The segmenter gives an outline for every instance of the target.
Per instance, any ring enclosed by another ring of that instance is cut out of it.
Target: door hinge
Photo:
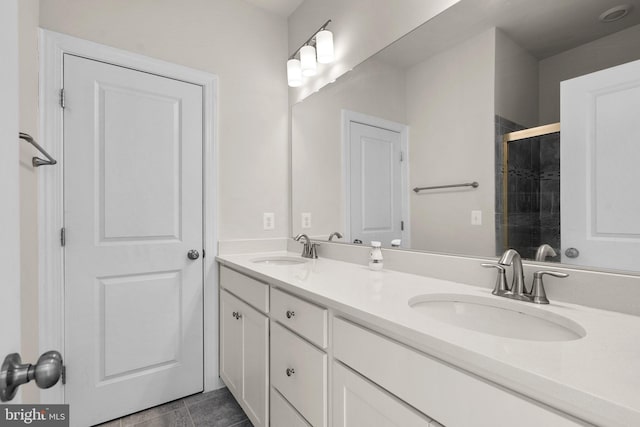
[[[401,228],[400,226],[401,231],[404,231],[404,221],[401,221]]]
[[[62,227],[60,233],[60,242],[62,247],[64,247],[66,244],[66,232],[64,227]]]
[[[61,382],[63,385],[66,384],[66,367],[64,364],[62,367],[61,378]]]
[[[403,162],[403,153],[404,152],[400,151],[400,161]]]
[[[59,103],[62,109],[63,107],[63,110],[66,106],[65,99],[65,91],[64,89],[60,89],[59,94]]]

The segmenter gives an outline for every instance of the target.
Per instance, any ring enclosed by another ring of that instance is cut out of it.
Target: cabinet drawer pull
[[[292,376],[295,372],[296,371],[292,368],[287,368],[286,370],[286,374],[288,377]]]
[[[293,311],[287,311],[286,313],[286,317],[289,319],[293,318],[295,316],[295,312]]]
[[[239,319],[243,316],[238,312],[233,312],[232,314],[232,318],[233,317],[238,320]]]

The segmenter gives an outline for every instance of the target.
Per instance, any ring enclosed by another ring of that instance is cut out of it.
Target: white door
[[[640,110],[640,61],[636,61],[563,82],[561,88],[561,236],[563,262],[582,265],[627,270],[638,270],[640,255],[640,196],[638,188],[640,181],[640,122],[637,115]],[[575,248],[579,254],[575,257],[567,257],[569,248]]]
[[[188,83],[66,54],[64,58],[64,83],[66,102],[64,113],[64,197],[66,240],[65,257],[65,358],[67,369],[66,399],[70,406],[72,425],[88,426],[201,391],[203,386],[202,142],[203,138],[202,87]],[[190,249],[200,252],[198,259],[188,259]]]
[[[18,169],[19,160],[18,155],[18,92],[18,28],[17,0],[0,1],[0,51],[2,55],[0,62],[0,91],[3,95],[3,101],[0,107],[0,198],[2,202],[0,208],[0,270],[2,274],[0,281],[0,289],[2,293],[2,310],[3,320],[0,329],[0,365],[7,354],[20,352],[20,327],[21,323],[20,308],[20,265]],[[19,396],[10,403],[20,403]]]
[[[350,122],[349,187],[349,202],[350,240],[368,244],[372,241],[381,241],[384,246],[390,246],[391,241],[402,238],[403,221],[402,216],[402,178],[401,169],[402,157],[400,133],[393,131],[355,122]]]
[[[268,351],[269,325],[267,317],[224,290],[221,293],[220,327],[221,353],[220,370],[221,376],[226,384],[238,401],[255,427],[269,426],[268,403],[268,389],[269,385],[268,364]]]
[[[225,384],[235,396],[241,396],[242,390],[242,323],[237,316],[240,311],[239,301],[226,291],[224,289],[221,293],[220,312],[220,347],[221,351],[220,358],[220,374]]]

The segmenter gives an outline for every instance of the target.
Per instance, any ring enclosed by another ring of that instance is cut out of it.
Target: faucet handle
[[[309,257],[313,259],[317,259],[318,257],[317,251],[317,247],[321,245],[318,243],[311,243],[309,249]]]
[[[506,270],[504,266],[499,264],[484,263],[480,265],[485,268],[494,268],[498,270],[498,275],[493,289],[492,294],[497,295],[502,295],[509,291],[506,279]]]
[[[554,271],[546,270],[541,270],[543,271],[538,271],[533,274],[533,281],[532,288],[530,293],[531,301],[535,303],[542,304],[549,304],[549,300],[547,299],[545,290],[543,282],[543,275],[548,275],[559,278],[565,278],[569,276],[569,274]]]

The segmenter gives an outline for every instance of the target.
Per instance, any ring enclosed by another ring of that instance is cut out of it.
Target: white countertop
[[[380,329],[388,335],[453,365],[594,424],[612,426],[640,426],[640,317],[553,301],[548,306],[510,300],[514,304],[525,304],[527,309],[554,313],[573,320],[586,330],[586,336],[578,340],[549,342],[512,339],[472,331],[429,319],[409,306],[407,300],[418,295],[452,293],[503,299],[491,295],[490,289],[388,270],[372,271],[364,266],[327,259],[308,260],[305,264],[281,265],[254,263],[254,259],[266,256],[301,257],[298,253],[271,252],[258,254],[226,255],[217,258],[220,263],[300,295]]]

